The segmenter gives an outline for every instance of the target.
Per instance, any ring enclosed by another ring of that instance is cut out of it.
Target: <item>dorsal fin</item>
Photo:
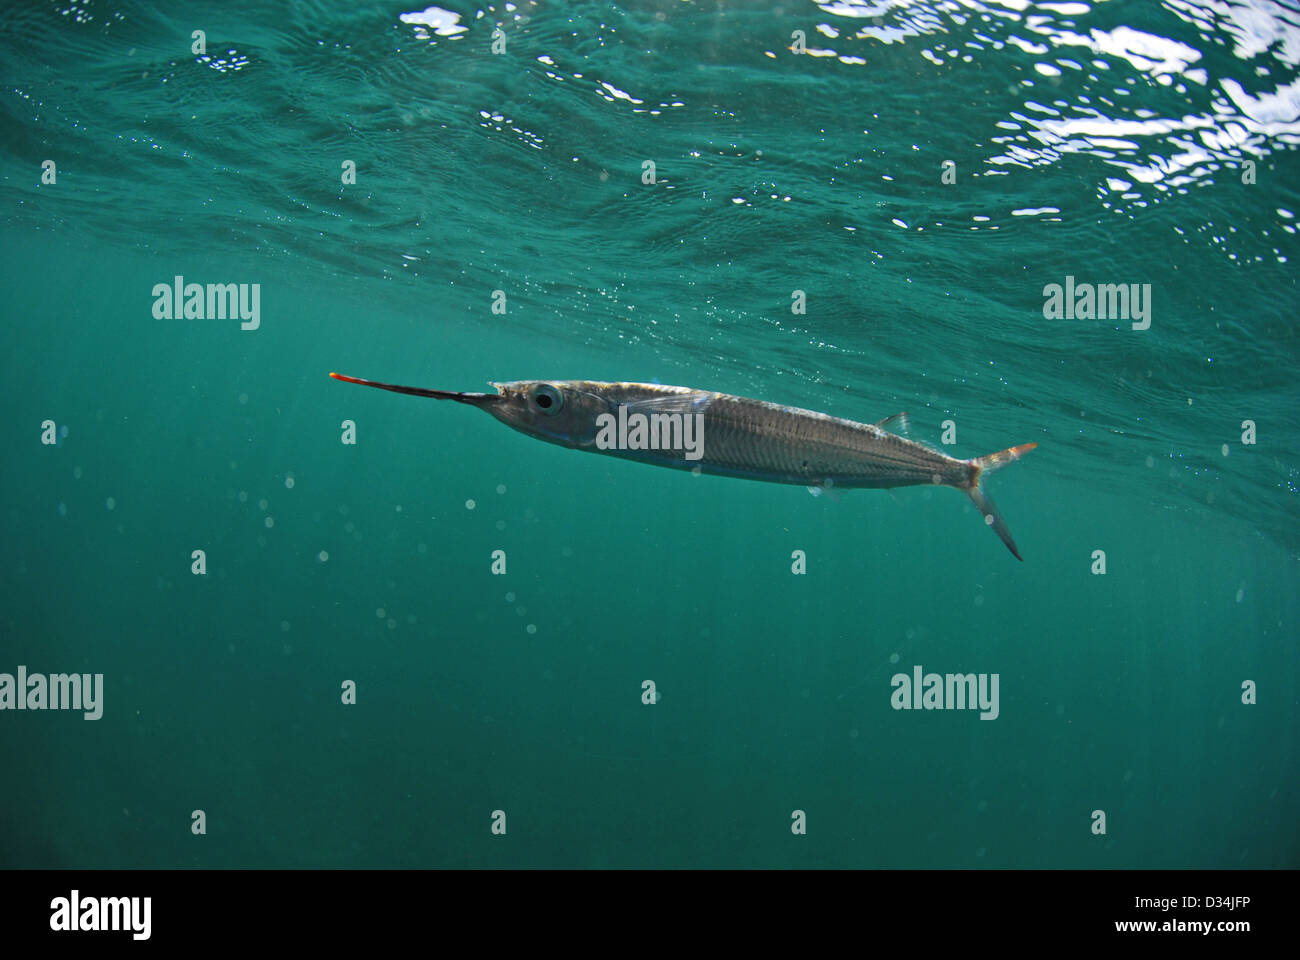
[[[899,430],[902,434],[908,434],[910,431],[910,423],[908,413],[904,411],[878,421],[875,425],[882,428],[896,420],[900,421]]]

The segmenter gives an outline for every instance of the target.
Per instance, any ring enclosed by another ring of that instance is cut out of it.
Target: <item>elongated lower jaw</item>
[[[431,398],[451,400],[481,407],[498,400],[499,394],[471,393],[454,392],[390,384],[353,377],[331,372],[330,377],[337,380],[409,395]]]

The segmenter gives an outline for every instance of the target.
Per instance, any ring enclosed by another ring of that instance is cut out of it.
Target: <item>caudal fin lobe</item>
[[[965,491],[982,515],[986,524],[990,526],[1017,559],[1023,561],[1010,532],[992,500],[982,491],[981,482],[983,474],[1000,468],[1016,460],[1036,447],[1037,443],[1028,443],[1009,448],[983,457],[975,458],[970,461],[974,468],[970,485]]]

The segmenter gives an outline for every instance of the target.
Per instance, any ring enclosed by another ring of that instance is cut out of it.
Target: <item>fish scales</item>
[[[724,395],[716,395],[704,406],[704,468],[756,475],[767,481],[806,485],[830,482],[839,487],[890,487],[914,484],[957,483],[971,474],[971,465],[885,431],[878,426],[846,420],[803,409]]]

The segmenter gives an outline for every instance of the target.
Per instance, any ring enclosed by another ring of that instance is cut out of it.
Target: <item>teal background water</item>
[[[359,3],[152,5],[65,1],[9,5],[0,17],[4,322],[0,327],[3,562],[0,671],[104,673],[104,715],[0,711],[0,866],[378,866],[1293,867],[1297,865],[1297,464],[1296,215],[1300,210],[1300,13],[1271,4],[679,3],[475,6]],[[954,420],[962,458],[1032,441],[1039,449],[988,481],[1026,559],[1017,564],[954,490],[849,491],[838,501],[789,487],[665,471],[536,443],[469,409],[331,382],[328,371],[459,391],[528,377],[658,381],[736,393],[870,421],[908,409],[914,439],[938,445],[943,420]],[[261,283],[261,329],[244,333],[236,320],[155,320],[152,289],[179,274],[193,282]],[[1000,674],[1000,715],[890,709],[891,676],[924,670]],[[1043,319],[1044,285],[1079,282],[1152,284],[1152,322]],[[54,447],[39,443],[44,419],[67,429]],[[207,551],[207,575],[190,575],[192,550]],[[791,551],[807,551],[807,575],[791,575]],[[807,812],[807,836],[791,834],[791,811]],[[357,705],[340,704],[342,681],[357,682]],[[508,834],[490,833],[492,811],[506,811]],[[356,421],[357,445],[339,442],[344,419]]]

